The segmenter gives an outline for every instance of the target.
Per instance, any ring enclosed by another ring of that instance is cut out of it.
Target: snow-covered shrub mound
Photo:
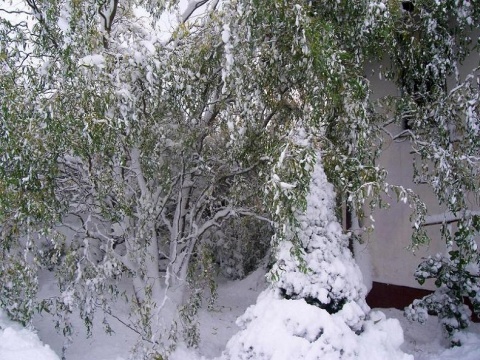
[[[296,214],[298,228],[287,231],[285,240],[280,244],[275,264],[270,273],[271,287],[259,295],[256,305],[250,307],[237,322],[243,329],[229,341],[223,356],[223,360],[270,360],[329,359],[400,360],[413,359],[411,355],[404,354],[399,348],[403,341],[403,333],[398,320],[387,320],[381,312],[371,312],[365,300],[366,292],[361,273],[348,248],[348,237],[343,234],[334,212],[335,198],[333,187],[328,181],[318,157],[312,176],[305,213]]]
[[[59,358],[51,348],[47,345],[43,344],[35,333],[27,329],[23,328],[19,325],[8,320],[4,314],[0,311],[0,360],[59,360]]]
[[[326,310],[307,304],[304,299],[292,300],[286,300],[279,295],[277,290],[267,290],[260,295],[256,305],[250,307],[243,316],[238,319],[237,324],[245,328],[229,341],[222,359],[241,360],[283,360],[312,359],[331,360],[335,359],[376,360],[413,360],[413,356],[405,354],[398,349],[403,342],[403,332],[397,319],[386,319],[384,314],[379,312],[371,312],[368,320],[364,321],[361,333],[357,335],[345,322],[339,314],[329,314]]]

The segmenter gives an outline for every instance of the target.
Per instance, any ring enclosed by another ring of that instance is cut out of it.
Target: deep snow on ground
[[[239,330],[235,323],[236,318],[242,314],[250,304],[255,303],[257,296],[266,286],[264,271],[258,270],[243,280],[235,281],[219,280],[218,299],[212,311],[202,310],[199,316],[201,331],[201,343],[198,349],[191,350],[180,347],[170,360],[202,360],[211,359],[220,355],[228,339]],[[405,341],[401,349],[407,353],[413,354],[416,360],[480,360],[480,324],[473,324],[463,336],[463,346],[449,349],[436,318],[431,316],[426,324],[411,323],[403,317],[402,311],[394,309],[380,309],[390,318],[397,318],[403,327]],[[6,316],[0,312],[0,360],[59,360],[64,337],[57,334],[53,328],[53,324],[48,316],[37,316],[34,323],[37,333],[24,329],[19,325],[7,320]],[[111,324],[115,332],[112,336],[105,334],[101,326],[101,318],[99,317],[92,337],[88,338],[79,319],[73,319],[76,325],[73,341],[66,354],[68,360],[125,360],[129,358],[129,353],[136,340],[136,334],[111,318]],[[52,294],[55,290],[47,278],[42,278],[45,283],[41,292]],[[128,307],[119,306],[119,312],[128,312]]]
[[[414,355],[415,360],[480,360],[480,323],[472,323],[467,332],[461,334],[461,338],[463,345],[460,347],[449,348],[449,341],[443,335],[438,319],[434,316],[430,316],[425,324],[420,324],[416,322],[410,322],[404,317],[402,311],[395,309],[380,309],[386,314],[388,318],[397,318],[401,323],[404,333],[404,343],[401,348],[406,352]]]

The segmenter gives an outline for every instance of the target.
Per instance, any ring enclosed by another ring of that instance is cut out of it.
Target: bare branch
[[[190,1],[187,7],[179,17],[179,25],[183,25],[184,24],[190,19],[197,9],[198,9],[210,1],[211,0],[194,0]],[[212,7],[207,11],[211,12],[215,10],[218,4],[218,0],[215,0]],[[164,42],[163,45],[165,45],[169,44],[176,39],[172,35],[169,40]]]
[[[0,12],[3,12],[9,14],[18,14],[31,15],[31,13],[27,12],[28,11],[16,10],[6,10],[2,8],[0,8]]]
[[[149,338],[147,338],[141,333],[132,325],[123,320],[119,317],[113,313],[109,310],[102,307],[98,305],[95,306],[100,307],[101,307],[102,310],[107,314],[118,321],[125,326],[140,336],[142,339],[143,340],[149,343],[154,344]]]
[[[106,4],[101,4],[98,9],[98,11],[99,15],[103,18],[104,22],[104,29],[107,33],[107,35],[108,36],[103,36],[103,44],[105,49],[108,49],[108,38],[111,32],[113,22],[115,18],[118,6],[118,4],[119,0],[113,0],[113,6],[107,20],[107,16],[102,12],[102,7]]]

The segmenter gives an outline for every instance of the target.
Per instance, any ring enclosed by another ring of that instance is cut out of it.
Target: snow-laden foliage
[[[305,211],[297,213],[299,228],[288,231],[291,237],[290,241],[284,240],[278,250],[277,261],[271,271],[272,285],[260,295],[255,305],[251,306],[237,322],[243,329],[229,341],[223,359],[253,360],[310,359],[411,359],[412,357],[403,353],[399,348],[403,341],[403,334],[397,320],[386,320],[383,314],[376,312],[370,312],[365,300],[366,292],[362,282],[361,274],[351,255],[348,245],[348,236],[344,235],[334,213],[335,196],[332,185],[327,181],[319,156],[314,167]],[[298,241],[303,252],[302,256],[298,256],[291,241]],[[297,232],[297,240],[293,239],[293,232]]]
[[[394,193],[398,200],[408,202],[412,208],[413,248],[429,242],[425,226],[427,209],[418,194],[397,184],[386,184],[384,171],[375,162],[385,138],[389,141],[411,141],[413,155],[414,182],[429,184],[442,206],[462,220],[463,228],[471,239],[476,233],[468,214],[478,205],[480,143],[478,110],[479,88],[477,82],[478,68],[460,70],[461,64],[469,55],[473,56],[478,48],[479,8],[468,1],[418,1],[313,1],[304,7],[283,2],[265,2],[265,6],[254,2],[231,2],[234,16],[225,18],[224,34],[229,34],[228,41],[234,44],[225,60],[229,63],[225,79],[238,93],[258,91],[252,87],[253,81],[246,83],[238,80],[242,68],[249,67],[253,77],[267,76],[261,86],[267,96],[272,89],[280,89],[278,98],[296,111],[290,113],[291,122],[267,123],[279,133],[300,127],[297,114],[321,145],[326,172],[331,182],[361,217],[370,210],[385,205],[380,193]],[[311,154],[291,143],[287,135],[277,154],[278,162],[272,162],[272,178],[267,187],[272,213],[279,218],[278,224],[296,223],[295,210],[304,208]],[[399,96],[383,98],[373,105],[369,98],[369,84],[363,75],[365,63],[378,57],[382,60],[388,58],[390,64],[377,75],[397,83]],[[452,241],[461,264],[478,263],[479,254],[474,241],[464,241],[448,234],[446,219],[442,234],[446,243],[446,253],[452,250]],[[457,266],[446,267],[449,277],[466,279]],[[261,61],[244,63],[245,55],[252,52],[251,58],[261,55]],[[281,225],[277,229],[275,239],[283,239]],[[392,132],[392,123],[402,128],[398,133]],[[246,48],[241,40],[246,32],[248,40]],[[462,304],[461,296],[457,292],[457,303]],[[247,117],[241,117],[239,128]],[[428,277],[437,277],[433,271]],[[273,112],[270,119],[277,120]],[[300,249],[294,245],[294,253]]]
[[[480,28],[480,8],[470,1],[447,1],[419,1],[405,2],[400,12],[389,8],[389,26],[396,31],[390,31],[389,42],[384,42],[392,64],[386,75],[397,83],[402,93],[397,99],[391,99],[396,109],[396,121],[403,126],[403,131],[392,138],[399,141],[403,138],[411,142],[413,151],[414,181],[419,184],[428,184],[445,210],[441,234],[446,243],[445,254],[425,259],[419,266],[415,276],[420,283],[432,277],[439,288],[437,293],[415,303],[410,310],[412,318],[417,318],[414,311],[426,313],[425,309],[438,313],[449,334],[468,325],[468,319],[464,311],[463,296],[469,297],[477,304],[478,280],[466,270],[469,264],[478,264],[480,259],[475,238],[478,234],[478,219],[471,214],[479,205],[477,194],[480,184],[480,139],[478,132],[480,121],[478,114],[479,106],[478,63],[471,68],[462,67],[463,61],[478,52],[478,32]],[[414,230],[413,246],[429,241],[424,230],[428,222],[413,222]],[[452,214],[453,220],[446,214]]]
[[[427,258],[421,263],[415,273],[416,279],[421,283],[430,278],[435,279],[435,284],[439,289],[432,294],[427,296],[421,300],[417,300],[406,310],[406,314],[409,319],[425,322],[429,313],[437,314],[445,330],[452,338],[452,343],[460,344],[457,332],[469,326],[471,311],[464,303],[464,299],[468,298],[476,313],[480,312],[480,300],[479,259],[476,253],[471,253],[470,249],[478,249],[473,236],[480,232],[480,218],[477,214],[469,218],[467,224],[460,222],[457,229],[450,240],[450,247],[447,255],[438,254]],[[457,248],[453,249],[453,243],[461,245]]]

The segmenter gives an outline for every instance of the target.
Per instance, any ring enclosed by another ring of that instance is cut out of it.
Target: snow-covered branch
[[[195,11],[204,5],[211,0],[190,0],[186,8],[181,15],[179,20],[180,20],[181,25],[182,24],[188,21],[188,19],[192,16]]]
[[[472,217],[473,216],[480,216],[480,211],[475,211],[467,210],[461,212],[458,214],[454,214],[451,212],[447,212],[440,214],[429,215],[425,216],[425,220],[422,226],[426,226],[437,225],[447,223],[452,223],[457,222],[463,219]]]

